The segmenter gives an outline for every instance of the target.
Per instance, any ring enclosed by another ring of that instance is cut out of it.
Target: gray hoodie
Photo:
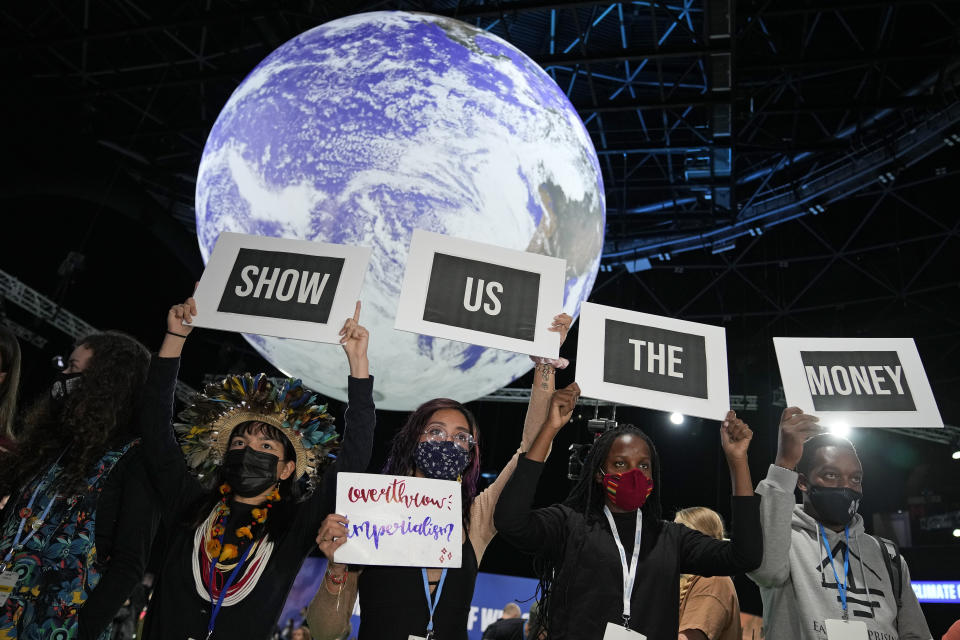
[[[845,542],[844,533],[824,528],[831,550],[828,554],[816,520],[805,513],[794,497],[798,473],[771,464],[766,478],[759,483],[756,492],[761,495],[761,523],[763,528],[764,552],[762,566],[747,575],[759,586],[763,603],[764,637],[768,640],[827,640],[824,619],[841,619],[842,611],[837,582],[830,564],[831,555],[838,574],[842,579]],[[901,607],[897,618],[896,593],[892,588],[879,540],[865,533],[862,518],[858,513],[849,527],[850,545],[847,603],[850,620],[863,621],[867,627],[869,640],[931,640],[931,634],[911,586],[907,564],[901,557],[902,576]]]

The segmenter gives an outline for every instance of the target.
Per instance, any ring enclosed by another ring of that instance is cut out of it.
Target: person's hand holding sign
[[[355,378],[369,378],[369,364],[367,356],[367,350],[369,339],[369,333],[366,328],[359,324],[359,318],[361,307],[361,303],[358,299],[353,317],[348,319],[339,333],[341,337],[340,342],[347,356],[350,368],[350,375]]]
[[[191,296],[184,303],[173,305],[168,311],[166,319],[166,330],[162,344],[158,354],[161,358],[175,358],[180,356],[186,339],[194,328],[190,323],[197,314],[197,308],[194,300]]]
[[[730,471],[734,496],[748,496],[753,495],[753,487],[749,467],[747,450],[754,433],[745,422],[737,417],[735,411],[728,411],[724,419],[721,423],[721,443]]]
[[[580,395],[580,389],[576,382],[554,392],[546,419],[539,433],[530,450],[526,455],[529,460],[543,462],[546,458],[552,444],[553,439],[563,426],[571,419]]]
[[[805,440],[822,432],[824,428],[818,424],[818,419],[815,415],[806,414],[800,409],[796,407],[786,407],[782,413],[779,427],[778,442],[778,453],[775,461],[776,465],[790,470],[794,470],[803,452],[803,444]]]
[[[562,313],[555,316],[551,325],[548,330],[554,332],[558,332],[560,335],[560,345],[564,343],[573,321],[573,318],[568,314]]]

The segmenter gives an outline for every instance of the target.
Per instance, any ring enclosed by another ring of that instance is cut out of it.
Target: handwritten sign
[[[840,423],[853,427],[944,427],[914,341],[909,339],[839,338],[794,338],[774,337],[774,343],[787,402],[821,418],[821,423],[829,426]]]
[[[352,315],[369,261],[370,248],[222,232],[219,237],[195,293],[199,313],[192,323],[197,326],[321,342],[337,343],[344,320]]]
[[[395,323],[396,329],[510,351],[554,358],[559,355],[559,334],[548,330],[552,317],[562,309],[566,266],[565,260],[415,229],[412,236]]]
[[[458,482],[413,477],[343,472],[337,475],[337,491],[336,512],[348,518],[348,541],[335,552],[335,562],[370,565],[460,568],[463,539],[462,523],[461,490]]]

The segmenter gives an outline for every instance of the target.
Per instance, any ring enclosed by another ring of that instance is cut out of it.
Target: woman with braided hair
[[[16,447],[0,455],[0,494],[12,496],[0,516],[0,638],[69,640],[108,637],[113,616],[142,577],[159,515],[142,463],[143,449],[136,437],[139,430],[135,409],[146,378],[150,352],[137,341],[119,332],[94,333],[80,340],[50,391],[28,410]]]
[[[742,636],[739,602],[733,582],[729,576],[716,576],[706,577],[690,574],[682,574],[680,581],[679,640],[740,640]],[[717,540],[724,540],[724,524],[719,514],[707,507],[690,507],[676,512],[674,521]]]
[[[144,435],[149,475],[159,493],[168,534],[164,561],[145,620],[143,637],[149,640],[266,640],[270,638],[287,595],[323,519],[334,507],[336,473],[342,471],[363,472],[369,463],[375,420],[371,378],[367,357],[368,331],[358,324],[360,303],[341,331],[341,342],[349,363],[348,400],[344,438],[335,462],[329,464],[337,436],[325,407],[295,379],[273,385],[263,374],[234,376],[209,386],[179,418],[179,445],[174,436],[172,403],[180,355],[197,311],[193,298],[170,309],[163,343],[149,370],[144,406],[148,414]]]
[[[719,429],[722,448],[730,469],[733,492],[733,534],[730,542],[716,540],[681,525],[661,520],[659,457],[652,440],[639,428],[624,424],[601,435],[592,446],[575,485],[564,503],[533,510],[532,502],[545,457],[557,433],[569,421],[579,396],[579,388],[575,383],[554,393],[547,417],[532,447],[519,461],[499,500],[494,518],[497,529],[508,542],[535,555],[535,566],[543,587],[541,617],[551,640],[645,638],[649,640],[674,640],[678,633],[678,591],[681,572],[703,575],[727,575],[750,570],[760,564],[759,499],[754,496],[746,452],[753,433],[732,411],[726,414]]]

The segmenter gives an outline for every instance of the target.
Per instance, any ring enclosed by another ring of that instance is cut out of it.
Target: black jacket
[[[551,640],[590,640],[602,638],[607,622],[622,624],[623,596],[622,564],[608,522],[602,513],[585,515],[561,504],[532,510],[532,502],[543,464],[521,457],[497,504],[493,520],[500,535],[523,551],[544,554],[553,561],[558,571],[550,590],[548,632]],[[632,595],[630,628],[643,634],[650,640],[675,640],[678,633],[679,579],[682,572],[704,576],[736,574],[756,568],[762,560],[762,540],[759,519],[759,496],[732,498],[733,516],[731,541],[720,541],[673,522],[644,520],[638,569]],[[629,562],[635,531],[635,512],[615,519]]]

